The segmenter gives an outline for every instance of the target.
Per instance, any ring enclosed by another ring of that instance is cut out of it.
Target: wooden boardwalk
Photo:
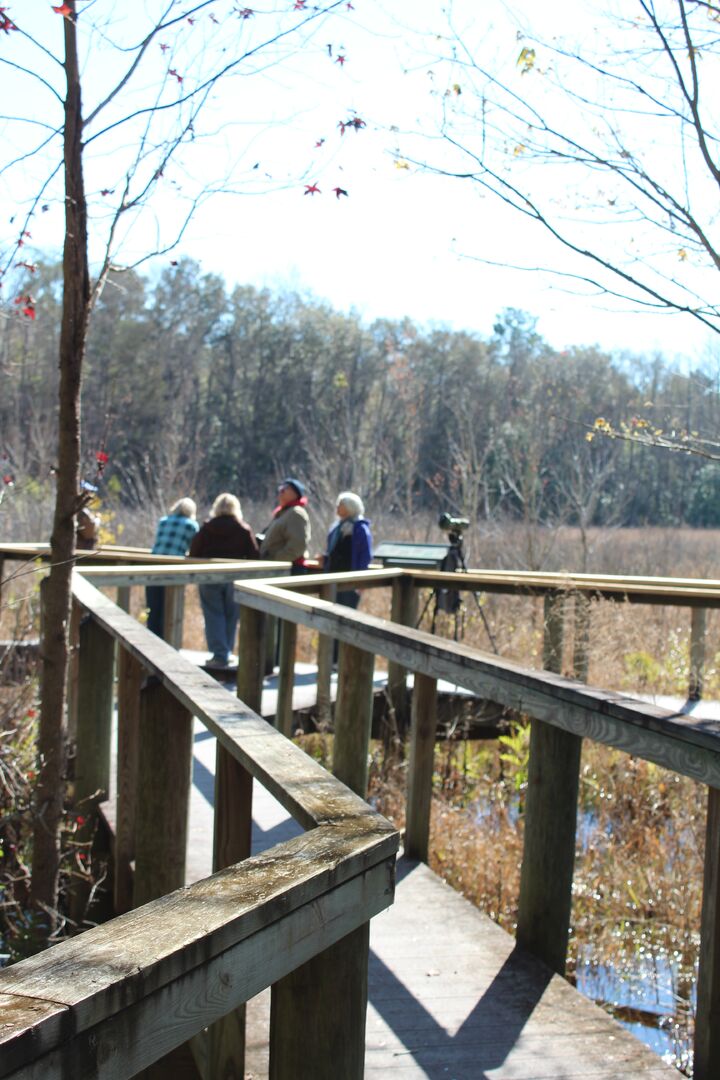
[[[368,1080],[432,1078],[442,1080],[662,1080],[679,1074],[540,962],[515,950],[513,939],[421,864],[399,859],[395,904],[372,921],[365,1075]],[[188,871],[188,882],[210,874],[215,741],[199,723],[195,730],[194,767]],[[253,803],[253,849],[257,852],[299,833],[300,829],[270,795],[256,782]],[[268,1076],[269,992],[249,1002],[246,1077],[261,1080]]]

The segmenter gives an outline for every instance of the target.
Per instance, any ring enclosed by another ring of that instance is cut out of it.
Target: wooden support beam
[[[237,696],[251,709],[257,713],[261,712],[262,689],[265,670],[265,651],[266,617],[263,613],[242,605],[240,615],[239,658],[237,681]]]
[[[570,920],[575,849],[580,760],[583,738],[534,718],[531,722],[530,749],[525,815],[524,842],[519,901],[517,932],[518,945],[537,955],[558,973],[564,974]],[[560,673],[562,662],[564,595],[545,596],[545,625],[543,663],[546,670]]]
[[[288,738],[292,737],[293,731],[293,714],[294,668],[296,655],[297,637],[297,625],[287,620],[282,620],[280,628],[280,659],[275,726]]]
[[[184,885],[192,759],[192,715],[153,677],[146,681],[141,691],[140,718],[140,751],[136,819],[136,849],[133,903],[137,907]]]
[[[392,586],[391,621],[407,627],[414,627],[417,621],[418,607],[418,593],[413,580],[409,575],[395,579]],[[388,693],[395,715],[398,732],[402,734],[407,730],[410,719],[406,683],[407,670],[403,665],[391,660],[388,664]]]
[[[369,923],[365,923],[332,946],[295,970],[274,985],[272,991],[270,1037],[270,1080],[362,1080],[364,1075],[365,1029],[367,1006],[367,971],[369,948]]]
[[[184,599],[185,585],[180,585],[165,587],[164,608],[164,629],[163,634],[164,640],[177,649],[182,648],[183,634],[184,606]]]
[[[710,786],[708,793],[701,933],[694,1045],[694,1062],[693,1077],[697,1080],[715,1080],[720,1074],[720,790]]]
[[[319,634],[317,648],[317,665],[318,669],[316,706],[317,712],[317,722],[321,729],[328,729],[332,721],[331,681],[333,657],[333,638],[328,635]],[[336,591],[336,585],[323,585],[319,591],[319,598],[331,602],[335,601]]]
[[[135,831],[139,760],[140,696],[144,673],[141,663],[124,648],[119,647],[117,659],[118,681],[117,711],[118,717],[117,752],[116,813],[116,830],[114,850],[114,909],[116,916],[132,909],[133,884],[131,866],[135,856]]]
[[[367,791],[369,744],[372,720],[374,659],[372,654],[341,641],[339,651],[338,693],[336,702],[333,753],[333,774],[364,799]]]
[[[67,694],[68,738],[71,744],[75,742],[77,735],[78,694],[79,650],[80,640],[80,622],[83,614],[80,605],[73,601],[71,608],[71,612],[69,628],[69,642]]]
[[[74,801],[76,806],[99,792],[98,798],[107,797],[110,787],[111,751],[111,735],[113,704],[114,639],[90,617],[82,619],[79,628],[79,658],[77,701],[77,734],[75,768]]]
[[[689,700],[698,700],[702,698],[704,682],[706,630],[706,618],[707,612],[706,608],[693,607],[691,611],[690,664],[690,672],[688,694]]]
[[[130,613],[131,585],[117,585],[117,605],[124,611]]]
[[[576,592],[574,598],[574,628],[573,651],[573,675],[582,682],[587,683],[589,671],[589,658],[591,607],[592,601],[586,593]]]
[[[252,803],[253,780],[251,775],[219,742],[216,751],[214,839],[213,837],[213,873],[246,859],[251,855]],[[245,1053],[245,1021],[246,1009],[244,1004],[207,1028],[205,1049],[206,1077],[243,1077]]]
[[[517,930],[518,945],[537,955],[559,974],[564,974],[570,921],[576,830],[580,759],[582,739],[539,720],[531,720],[529,771],[525,810],[525,826]]]
[[[437,680],[416,672],[414,679],[414,686],[412,702],[411,737],[409,760],[405,839],[405,854],[411,858],[427,862],[428,856],[435,740],[437,725]]]
[[[77,678],[77,719],[73,798],[73,804],[78,813],[78,825],[75,837],[76,844],[92,845],[98,820],[98,805],[108,797],[110,789],[114,662],[115,640],[88,615],[81,619],[78,626],[79,640]],[[88,916],[87,907],[91,894],[91,879],[77,872],[72,874],[70,881],[70,915],[79,924]],[[88,852],[82,853],[83,860]]]
[[[565,595],[558,593],[545,595],[544,600],[543,670],[562,673],[562,667],[564,636],[564,619]]]

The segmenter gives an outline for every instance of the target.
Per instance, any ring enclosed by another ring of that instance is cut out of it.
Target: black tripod
[[[430,604],[434,600],[431,625],[431,633],[435,632],[438,612],[444,612],[454,616],[454,632],[453,637],[456,642],[464,634],[464,609],[460,590],[442,587],[434,589],[428,598],[416,624],[419,626]],[[463,534],[458,531],[448,531],[448,549],[439,566],[440,572],[468,573],[463,546]],[[498,649],[482,605],[475,590],[472,594],[493,650],[497,655]]]

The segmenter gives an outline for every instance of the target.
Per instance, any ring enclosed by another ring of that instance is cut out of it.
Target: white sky
[[[495,316],[505,307],[519,307],[539,317],[538,330],[555,346],[598,343],[607,348],[681,355],[691,362],[701,354],[708,335],[689,318],[647,315],[601,297],[590,300],[569,294],[556,277],[489,267],[474,257],[507,257],[509,261],[548,265],[546,240],[490,197],[481,198],[469,183],[398,168],[392,151],[403,144],[403,133],[428,124],[429,110],[436,110],[445,75],[433,67],[434,31],[445,27],[439,5],[431,0],[353,0],[354,8],[321,30],[298,58],[232,85],[231,93],[213,96],[211,117],[217,133],[191,168],[217,179],[229,156],[237,158],[248,181],[240,195],[216,196],[202,207],[172,258],[188,254],[232,283],[295,289],[327,300],[339,310],[354,308],[364,318],[388,317],[446,324],[490,336]],[[483,30],[512,75],[520,48],[503,0],[458,0],[449,7],[455,24]],[[60,19],[43,0],[18,1],[7,13],[57,48]],[[546,29],[562,25],[570,13],[592,30],[591,0],[549,2],[541,6]],[[36,219],[33,228],[34,258],[50,250],[62,219],[54,204],[44,219]],[[170,170],[154,211],[160,221],[189,177]],[[89,57],[84,96],[85,113],[103,93]],[[97,195],[105,183],[102,159],[87,168],[87,187]],[[141,250],[149,235],[147,218],[126,243],[125,257]],[[337,122],[355,112],[368,122],[366,128],[339,136]],[[20,55],[16,35],[0,35],[2,55]],[[191,75],[194,60],[177,52],[176,68]],[[535,0],[516,0],[512,9],[534,13]],[[38,181],[30,164],[23,179],[26,191]],[[321,194],[304,196],[304,182],[318,182]],[[20,189],[0,187],[5,207]],[[349,196],[336,198],[331,189],[339,185]],[[135,0],[125,11],[153,5]],[[29,108],[46,109],[40,96]],[[334,61],[341,52],[348,60],[342,67]],[[114,5],[98,0],[93,10]]]

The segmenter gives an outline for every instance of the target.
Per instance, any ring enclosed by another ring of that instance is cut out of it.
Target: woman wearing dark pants
[[[203,525],[193,540],[190,549],[190,555],[199,558],[257,559],[259,555],[257,543],[250,527],[243,519],[239,500],[233,494],[223,493],[216,498],[211,511],[211,516]],[[206,641],[212,655],[205,666],[212,668],[227,668],[230,664],[238,626],[239,607],[233,598],[233,582],[200,584],[199,591],[205,626]]]

